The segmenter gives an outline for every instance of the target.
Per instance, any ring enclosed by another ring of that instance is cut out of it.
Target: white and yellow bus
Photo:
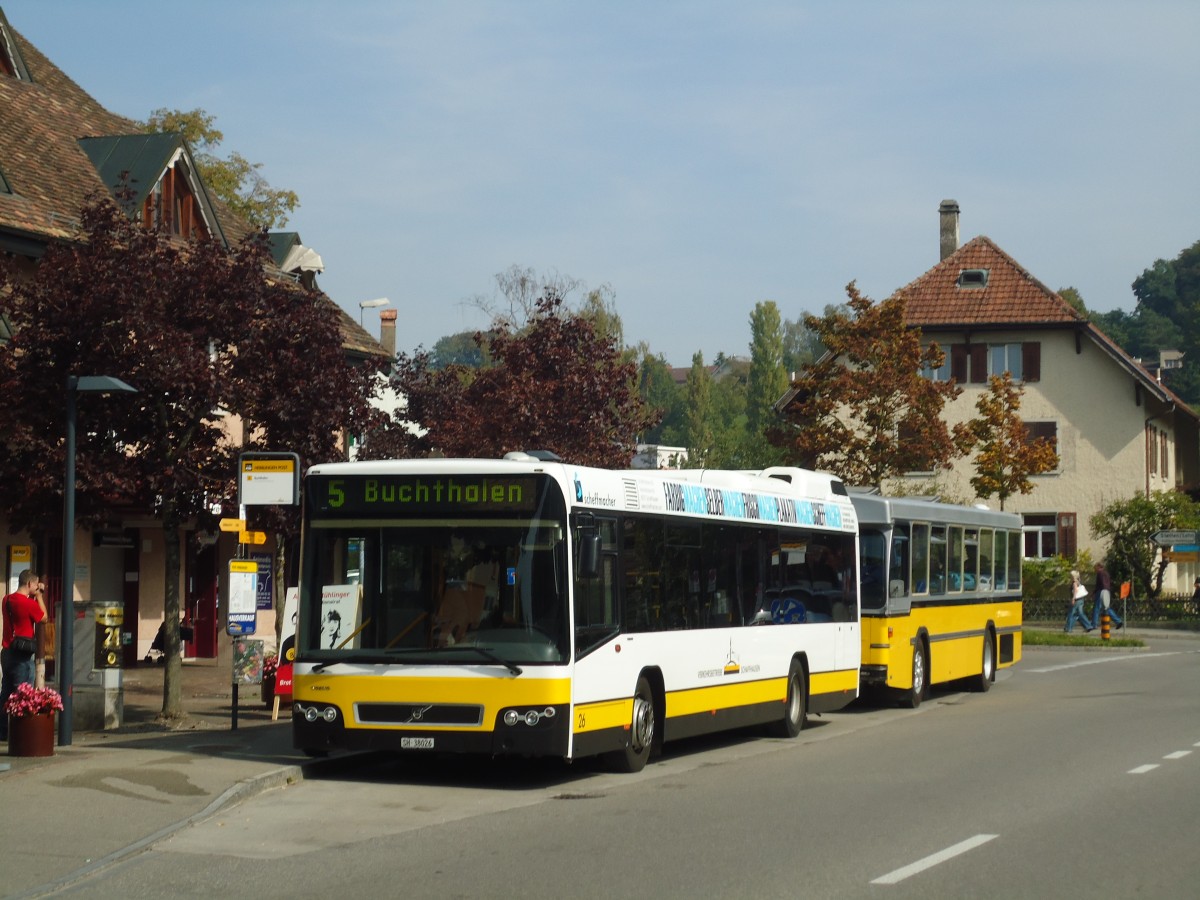
[[[1007,668],[1020,660],[1022,617],[1021,586],[1022,541],[1020,516],[976,506],[961,506],[911,498],[892,498],[855,494],[851,497],[859,519],[862,622],[862,684],[865,694],[886,688],[906,706],[917,708],[931,685],[961,680],[976,691],[988,691],[998,668]]]
[[[341,748],[577,758],[604,754],[620,769],[637,772],[665,740],[764,723],[776,734],[795,736],[808,714],[839,709],[858,696],[860,650],[856,517],[844,485],[831,476],[786,467],[754,473],[710,471],[597,470],[520,452],[498,460],[420,460],[342,463],[314,466],[305,477],[293,721],[295,746],[314,755]]]

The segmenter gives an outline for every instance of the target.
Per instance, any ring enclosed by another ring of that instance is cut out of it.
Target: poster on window
[[[358,633],[361,604],[361,586],[356,584],[322,586],[319,649],[354,649],[358,647]]]

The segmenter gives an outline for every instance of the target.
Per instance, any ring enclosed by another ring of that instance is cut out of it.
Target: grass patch
[[[1060,629],[1041,629],[1025,627],[1022,633],[1022,642],[1024,646],[1130,648],[1147,646],[1142,639],[1123,637],[1113,637],[1106,641],[1100,640],[1098,628],[1089,634],[1079,633],[1067,634]]]

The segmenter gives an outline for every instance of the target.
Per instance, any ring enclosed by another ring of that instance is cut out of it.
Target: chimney
[[[944,260],[955,252],[959,246],[959,206],[956,200],[950,199],[942,200],[939,208],[940,220],[940,259]]]
[[[394,359],[396,354],[396,322],[398,315],[398,311],[394,309],[380,311],[380,341],[390,359]]]

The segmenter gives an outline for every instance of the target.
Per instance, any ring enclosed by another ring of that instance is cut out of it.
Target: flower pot
[[[53,755],[55,743],[55,714],[52,712],[35,715],[9,718],[9,755],[21,757],[44,757]]]
[[[261,697],[263,704],[269,707],[273,705],[275,680],[272,678],[264,678],[261,685]]]

